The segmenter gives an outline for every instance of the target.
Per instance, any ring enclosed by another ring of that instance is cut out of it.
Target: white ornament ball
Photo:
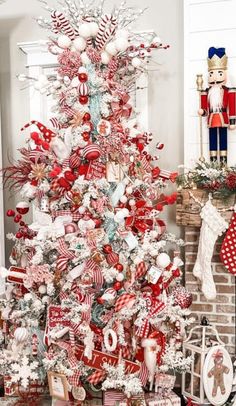
[[[47,288],[46,285],[40,285],[38,289],[39,293],[41,294],[45,294],[47,292]]]
[[[98,24],[95,22],[90,22],[89,25],[91,36],[94,37],[97,35],[99,28]]]
[[[134,199],[130,199],[129,201],[129,205],[132,206],[134,206],[136,202],[135,201]]]
[[[26,293],[24,296],[24,300],[27,302],[33,299],[33,297],[31,293]]]
[[[73,44],[74,48],[79,51],[84,51],[84,50],[86,47],[86,43],[85,39],[81,37],[77,37],[74,41]]]
[[[24,342],[28,339],[29,335],[28,330],[24,327],[20,327],[16,328],[16,329],[14,333],[14,337],[15,339],[18,343],[22,343]]]
[[[118,52],[118,50],[117,50],[115,42],[112,42],[108,43],[105,49],[107,53],[113,56],[115,56]]]
[[[131,62],[133,67],[137,68],[141,66],[142,62],[141,59],[137,58],[139,57],[135,57],[131,60],[133,61]]]
[[[58,46],[61,48],[65,49],[69,48],[71,44],[71,40],[68,36],[64,35],[63,35],[59,37],[58,40]]]
[[[129,32],[127,30],[123,29],[118,29],[120,30],[117,30],[115,35],[117,39],[118,38],[123,38],[127,39],[129,36]]]
[[[80,206],[78,210],[80,214],[84,214],[86,210],[87,209],[83,206]]]
[[[129,195],[130,194],[132,194],[133,190],[134,189],[130,186],[129,185],[126,189],[126,193]]]
[[[127,201],[128,200],[126,196],[124,194],[122,197],[121,195],[120,202],[125,204]]]
[[[83,52],[81,55],[81,60],[84,65],[86,65],[90,63],[91,62],[89,58],[86,53],[87,52]]]
[[[129,45],[128,39],[120,37],[122,38],[117,38],[115,41],[115,46],[118,51],[122,52],[126,51]]]
[[[50,302],[50,297],[46,295],[42,297],[42,302],[45,304],[49,304]]]
[[[111,56],[108,52],[104,51],[101,53],[101,62],[106,65],[110,62],[111,58]]]
[[[121,273],[120,273],[116,276],[116,280],[120,282],[122,282],[124,279],[124,275]]]
[[[84,23],[82,24],[81,24],[78,31],[80,36],[84,38],[89,38],[91,36],[91,32],[90,23]]]
[[[165,253],[161,253],[157,256],[156,260],[156,264],[159,266],[163,268],[166,268],[169,264],[170,266],[171,261],[169,255]]]

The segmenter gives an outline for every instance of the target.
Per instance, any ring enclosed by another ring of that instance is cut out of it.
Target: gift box
[[[104,395],[103,406],[146,406],[145,397],[144,399],[144,394],[137,395],[130,398],[127,398],[127,397],[124,393],[120,391],[111,390],[109,391],[104,392]]]
[[[155,393],[149,393],[145,394],[145,398],[146,404],[148,406],[181,406],[181,400],[172,390],[169,395],[165,395],[165,397],[163,397]]]

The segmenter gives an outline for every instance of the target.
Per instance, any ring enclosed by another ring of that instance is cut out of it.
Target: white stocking
[[[197,259],[193,271],[194,276],[200,279],[202,283],[202,291],[205,296],[208,300],[213,300],[216,296],[216,290],[211,268],[211,262],[213,254],[214,248],[215,243],[217,239],[222,233],[226,231],[228,224],[223,218],[217,210],[211,203],[210,198],[202,209],[200,214],[202,219],[202,224],[200,233],[198,250]]]

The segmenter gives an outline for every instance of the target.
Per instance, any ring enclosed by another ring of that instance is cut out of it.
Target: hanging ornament
[[[23,343],[28,340],[29,335],[28,330],[24,327],[18,327],[14,332],[14,336],[15,340],[19,343]]]
[[[86,393],[85,389],[81,386],[72,386],[72,391],[71,391],[74,398],[75,399],[80,401],[84,401],[86,397]]]
[[[16,210],[19,214],[24,215],[28,213],[29,209],[29,204],[26,202],[22,202],[24,201],[17,203],[16,208]]]
[[[101,155],[101,148],[98,146],[100,145],[94,144],[93,143],[86,146],[83,151],[83,157],[89,161],[98,159]]]
[[[162,268],[165,268],[170,265],[171,261],[169,255],[165,253],[161,253],[157,256],[156,260],[156,264]]]
[[[116,332],[112,329],[107,329],[104,334],[104,343],[106,350],[110,352],[114,352],[115,351],[117,347],[117,343],[118,341]]]
[[[192,303],[193,298],[191,293],[187,291],[187,289],[186,288],[182,286],[178,286],[172,290],[172,295],[174,296],[175,304],[180,306],[182,309],[186,309],[190,307]]]

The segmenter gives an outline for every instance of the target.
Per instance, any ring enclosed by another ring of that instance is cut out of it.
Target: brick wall
[[[231,354],[235,354],[235,288],[235,276],[231,275],[224,267],[220,260],[219,254],[222,241],[222,238],[217,241],[212,261],[212,269],[217,291],[217,298],[213,301],[207,301],[203,294],[202,294],[197,280],[193,275],[192,271],[196,260],[200,230],[198,227],[185,227],[185,239],[186,243],[185,252],[185,277],[186,287],[193,295],[193,303],[191,307],[193,315],[199,322],[203,315],[206,315],[211,324],[217,328],[221,339],[225,342],[228,350]]]

